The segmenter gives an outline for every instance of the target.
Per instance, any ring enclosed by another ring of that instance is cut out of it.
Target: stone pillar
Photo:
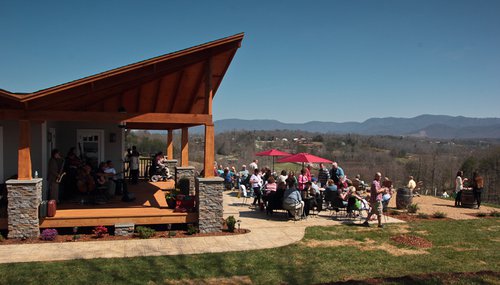
[[[176,188],[180,188],[181,187],[179,181],[182,179],[188,179],[189,181],[189,195],[193,196],[196,194],[195,187],[195,168],[191,166],[187,166],[189,167],[176,167],[175,170],[175,176]]]
[[[171,172],[171,173],[175,171],[175,169],[177,166],[178,160],[168,160],[167,159],[166,164],[168,168]]]
[[[38,238],[40,233],[39,224],[39,213],[38,209],[41,202],[42,190],[42,183],[43,179],[37,178],[30,180],[8,180],[6,183],[7,188],[8,210],[8,238]]]
[[[204,178],[198,177],[196,181],[197,196],[196,203],[198,205],[199,221],[199,229],[200,233],[221,232],[223,227],[223,194],[224,188],[223,179],[219,177]]]

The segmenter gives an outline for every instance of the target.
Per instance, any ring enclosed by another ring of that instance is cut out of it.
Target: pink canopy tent
[[[292,154],[275,149],[271,149],[269,150],[264,151],[254,154],[257,156],[272,156],[273,158],[273,167],[272,171],[274,172],[274,157],[277,156],[289,156]]]

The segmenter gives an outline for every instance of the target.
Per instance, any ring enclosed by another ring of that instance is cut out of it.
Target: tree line
[[[454,187],[455,175],[458,170],[463,170],[466,177],[472,178],[472,172],[477,170],[485,178],[485,191],[483,195],[485,201],[499,204],[500,172],[500,140],[445,140],[400,136],[368,136],[353,134],[330,134],[301,131],[275,130],[277,131],[232,131],[216,134],[215,139],[216,162],[225,166],[234,166],[238,169],[244,164],[248,164],[254,159],[258,158],[262,161],[271,161],[254,156],[258,152],[273,148],[292,153],[307,152],[339,163],[349,177],[359,174],[367,183],[372,179],[375,171],[379,171],[394,182],[395,187],[403,187],[407,183],[409,174],[414,176],[417,181],[421,181],[421,192],[439,195],[444,191],[451,192]],[[135,144],[143,153],[153,153],[166,150],[166,134],[151,133],[146,131],[129,132],[127,139],[127,145]],[[194,165],[201,165],[203,161],[204,137],[200,134],[190,134],[189,150],[190,160]],[[180,135],[174,135],[174,157],[180,157]],[[277,164],[277,171],[281,170]]]

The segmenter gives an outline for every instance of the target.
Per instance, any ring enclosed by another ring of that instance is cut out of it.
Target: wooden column
[[[205,178],[213,177],[214,175],[214,168],[213,170],[215,158],[214,143],[214,127],[213,123],[209,125],[205,125],[205,137],[204,160],[204,172]]]
[[[189,161],[188,163],[189,157],[188,140],[189,135],[188,132],[188,128],[182,128],[181,147],[181,167],[185,167],[189,165]]]
[[[215,149],[214,140],[214,125],[212,121],[210,124],[205,124],[205,132],[204,165],[204,177],[208,178],[214,176],[214,168],[215,154],[214,147]],[[213,94],[212,75],[212,58],[209,58],[206,64],[205,75],[205,110],[208,115],[212,115]]]
[[[167,144],[166,153],[167,157],[169,160],[173,160],[174,159],[173,154],[173,130],[168,130],[167,135]]]
[[[32,169],[30,153],[31,131],[30,121],[26,120],[19,120],[19,135],[18,158],[18,180],[32,180]]]

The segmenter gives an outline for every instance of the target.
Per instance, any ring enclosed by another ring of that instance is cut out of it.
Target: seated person
[[[228,167],[227,166],[224,170],[222,175],[221,176],[224,180],[225,189],[227,190],[231,190],[233,186],[233,180],[232,173],[230,172]]]
[[[172,178],[172,174],[171,176],[168,166],[167,168],[167,160],[165,156],[164,156],[162,152],[158,152],[155,156],[152,162],[153,175],[161,175],[163,178],[170,179]]]
[[[324,198],[327,203],[328,206],[332,206],[332,203],[338,195],[338,188],[337,186],[332,179],[328,179],[327,182],[324,193],[325,197]]]
[[[295,220],[299,220],[302,216],[304,207],[304,202],[299,191],[295,186],[295,179],[287,179],[287,184],[288,188],[285,191],[283,201],[283,208],[289,211],[293,215]]]
[[[384,190],[382,198],[383,213],[387,211],[387,208],[391,198],[392,198],[394,191],[392,187],[392,181],[387,177],[385,177],[383,182],[382,183],[382,189]]]
[[[264,197],[269,196],[271,192],[275,192],[277,189],[277,185],[273,176],[271,176],[271,178],[270,176],[265,184],[264,183],[263,189],[264,193]]]
[[[270,191],[266,198],[267,200],[267,204],[266,208],[267,214],[272,214],[274,209],[283,209],[282,204],[283,200],[283,196],[286,189],[286,183],[284,182],[279,182],[276,187],[276,191]]]
[[[95,174],[96,179],[96,183],[97,189],[101,190],[103,194],[105,194],[106,198],[110,198],[110,197],[114,196],[115,183],[112,179],[115,173],[111,173],[113,172],[108,170],[108,164],[105,162],[101,162],[97,171]]]

